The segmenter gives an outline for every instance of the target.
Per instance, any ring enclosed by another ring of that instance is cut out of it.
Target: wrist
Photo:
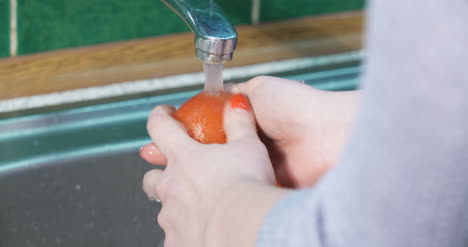
[[[221,194],[215,203],[207,224],[205,239],[207,247],[228,246],[254,246],[257,233],[263,219],[273,204],[288,192],[287,190],[249,180],[242,180],[234,183],[227,187]]]

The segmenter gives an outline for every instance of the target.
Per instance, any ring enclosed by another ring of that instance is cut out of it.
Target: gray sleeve
[[[365,69],[363,91],[358,119],[347,147],[336,167],[320,180],[314,188],[291,193],[275,205],[262,224],[257,241],[258,247],[345,246],[408,246],[419,247],[442,246],[468,246],[468,0],[433,0],[419,1],[397,0],[374,0],[369,6]]]

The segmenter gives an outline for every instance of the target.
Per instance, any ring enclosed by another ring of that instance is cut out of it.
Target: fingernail
[[[153,201],[160,202],[160,199],[153,197],[152,198],[151,196],[147,198],[151,201]]]
[[[157,149],[155,145],[151,144],[150,143],[147,147],[147,151],[150,156],[153,155],[153,154]]]
[[[139,151],[141,156],[142,153],[147,153],[148,155],[152,155],[155,150],[156,150],[156,146],[152,143],[148,143],[150,144],[147,144],[139,148],[141,149]]]
[[[231,108],[241,109],[250,112],[251,110],[250,104],[248,99],[245,95],[241,94],[235,94],[231,96],[230,103]]]

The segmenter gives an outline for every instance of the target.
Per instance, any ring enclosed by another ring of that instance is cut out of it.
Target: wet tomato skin
[[[226,143],[226,137],[224,132],[223,123],[224,108],[226,103],[230,98],[231,94],[222,91],[216,92],[210,92],[202,91],[183,104],[178,110],[174,112],[173,117],[183,124],[190,136],[199,142],[204,144],[219,143],[221,144]]]

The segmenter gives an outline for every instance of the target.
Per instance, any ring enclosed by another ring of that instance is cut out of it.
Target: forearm
[[[260,226],[267,213],[273,206],[279,200],[288,193],[288,190],[279,188],[272,186],[250,181],[242,181],[230,186],[220,198],[210,220],[206,234],[207,241],[206,246],[211,247],[223,246],[227,247],[231,246],[235,247],[240,246],[246,247],[255,246],[255,244]]]

